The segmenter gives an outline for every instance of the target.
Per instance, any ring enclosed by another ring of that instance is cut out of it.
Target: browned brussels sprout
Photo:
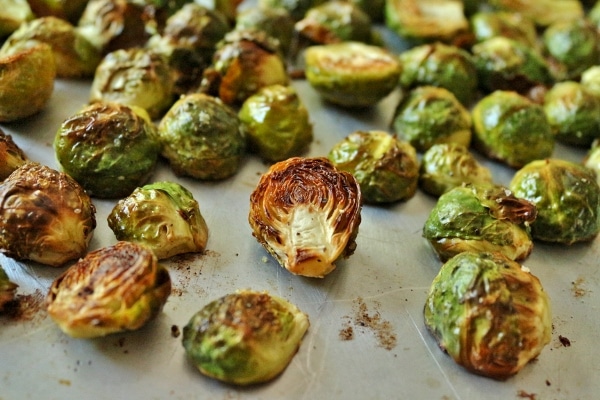
[[[20,260],[30,260],[55,267],[59,267],[72,260],[82,257],[86,252],[96,226],[95,214],[96,210],[90,198],[79,184],[71,177],[40,164],[29,162],[15,170],[7,179],[0,183],[0,251],[10,257]]]
[[[550,300],[541,283],[528,269],[498,253],[480,252],[465,252],[454,257],[444,264],[433,281],[427,297],[424,309],[425,325],[443,350],[459,365],[476,374],[499,380],[504,380],[518,373],[523,367],[536,358],[551,340],[552,322]]]
[[[14,300],[15,295],[18,285],[11,281],[6,273],[0,265],[0,313],[2,313],[7,303],[9,303]]]
[[[533,21],[521,14],[515,12],[499,11],[494,12],[488,11],[482,11],[476,13],[470,17],[470,25],[476,42],[481,42],[491,38],[501,36],[520,42],[535,49],[539,47],[536,27]]]
[[[22,150],[13,140],[11,136],[6,134],[0,128],[0,181],[5,179],[15,170],[28,161],[27,157]]]
[[[238,8],[244,0],[192,0],[196,3],[203,6],[216,11],[224,15],[228,20],[232,22],[236,19],[238,12]]]
[[[250,197],[249,221],[253,235],[262,246],[277,260],[279,264],[293,274],[305,276],[322,278],[335,269],[336,262],[353,254],[356,247],[356,239],[361,219],[362,197],[360,186],[352,174],[338,170],[325,158],[310,158],[292,157],[271,166],[268,172],[263,175]]]
[[[4,38],[12,33],[19,28],[21,24],[34,19],[35,17],[27,0],[5,0],[0,11],[0,41]]]
[[[286,9],[281,8],[252,7],[242,11],[237,15],[235,27],[236,30],[260,30],[264,31],[272,37],[279,41],[280,48],[284,55],[289,55],[292,51],[295,41],[295,22],[292,16]]]
[[[92,338],[105,336],[114,333],[136,330],[143,326],[161,311],[171,292],[171,280],[167,269],[159,263],[151,250],[138,244],[123,241],[110,246],[90,252],[53,281],[46,298],[48,314],[64,333],[74,338]]]
[[[551,24],[557,21],[578,19],[584,16],[584,10],[580,0],[489,0],[487,3],[495,9],[519,13],[532,20],[538,25],[543,27]]]
[[[53,16],[68,21],[72,23],[76,23],[80,17],[89,0],[27,0],[34,14],[39,17]]]
[[[325,0],[257,0],[260,7],[267,8],[282,8],[286,10],[292,17],[296,21],[297,21],[304,17],[307,11],[311,8],[319,5],[325,2]]]

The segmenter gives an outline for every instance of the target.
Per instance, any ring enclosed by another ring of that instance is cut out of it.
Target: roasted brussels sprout
[[[405,140],[415,147],[417,151],[425,151],[435,144],[444,143],[458,143],[468,147],[472,137],[471,125],[472,125],[470,113],[457,99],[451,92],[441,87],[427,86],[420,86],[410,91],[399,103],[394,113],[391,126],[401,139]]]
[[[469,32],[469,24],[464,12],[464,5],[462,0],[387,0],[385,8],[385,23],[390,29],[406,39],[418,42],[427,42],[440,41],[448,43]]]
[[[365,107],[374,105],[392,92],[397,86],[401,70],[401,66],[397,58],[387,50],[381,47],[358,42],[344,42],[332,44],[309,46],[304,53],[306,78],[311,86],[326,100],[337,105],[348,107]]]
[[[386,0],[349,0],[354,4],[366,13],[370,17],[373,22],[381,22],[384,20],[384,16],[385,4]]]
[[[356,239],[361,219],[362,195],[359,184],[352,174],[337,169],[325,158],[308,158],[292,157],[271,166],[268,172],[263,175],[250,197],[249,221],[253,235],[262,246],[277,260],[279,264],[293,274],[311,277],[324,277],[335,269],[337,260],[351,256],[356,248]]]
[[[163,55],[149,49],[135,48],[117,50],[106,55],[96,69],[90,92],[90,102],[115,102],[130,106],[136,106],[145,110],[153,120],[159,118],[174,103],[174,84],[169,66],[168,61]]]
[[[584,70],[581,76],[580,83],[584,86],[587,91],[592,93],[600,98],[600,65],[595,65]]]
[[[193,0],[197,3],[212,10],[214,10],[224,15],[228,20],[233,22],[236,18],[238,14],[238,7],[244,0]]]
[[[470,25],[476,42],[481,42],[491,38],[501,36],[520,42],[534,49],[539,48],[536,26],[532,20],[519,13],[514,12],[498,11],[494,12],[488,11],[482,11],[476,13],[470,17]]]
[[[383,131],[355,131],[333,146],[328,155],[329,160],[340,170],[353,174],[360,186],[364,201],[368,203],[386,203],[410,199],[415,193],[418,185],[419,169],[419,163],[415,148],[407,142],[400,140],[395,136]]]
[[[538,25],[543,27],[551,24],[557,21],[566,20],[572,20],[580,18],[584,16],[584,10],[579,0],[489,0],[488,2],[494,9],[519,13],[532,20]]]
[[[158,139],[161,145],[161,153],[170,163],[171,167],[176,174],[182,176],[190,176],[198,179],[209,180],[218,180],[227,178],[235,174],[239,168],[245,151],[245,140],[240,131],[240,124],[237,115],[233,110],[218,99],[202,93],[194,93],[182,97],[171,107],[161,120],[158,126]]]
[[[194,315],[183,329],[182,344],[189,359],[202,374],[230,384],[245,385],[267,382],[283,372],[299,349],[303,338],[310,325],[308,316],[287,300],[266,293],[249,290],[241,290],[210,302]]]
[[[36,163],[28,162],[16,170],[0,184],[0,251],[10,257],[21,260],[29,260],[55,267],[59,267],[70,261],[83,256],[86,252],[96,226],[95,214],[96,210],[89,197],[78,183],[68,175]]]
[[[533,247],[529,226],[536,219],[536,210],[535,205],[524,199],[517,198],[505,187],[492,184],[467,184],[452,189],[440,196],[436,204],[430,213],[424,225],[423,236],[431,245],[441,260],[445,261],[458,254],[465,251],[483,251],[498,252],[513,260],[521,260],[528,257]]]
[[[313,138],[313,129],[308,112],[293,86],[273,85],[264,87],[245,101],[238,113],[241,131],[248,142],[251,150],[255,152],[262,158],[268,161],[281,161],[293,156],[297,156],[310,145]]]
[[[600,138],[600,97],[588,91],[584,85],[574,81],[567,81],[557,83],[546,93],[543,107],[548,121],[554,133],[556,139],[566,144],[589,147],[596,138]]]
[[[142,109],[115,103],[98,102],[85,107],[72,116],[63,121],[54,138],[54,147],[57,159],[63,170],[75,179],[91,196],[101,198],[119,198],[129,195],[134,189],[148,180],[154,170],[160,151],[156,130],[147,113]]]
[[[71,23],[76,23],[80,17],[89,0],[27,0],[34,14],[39,17],[53,16],[70,22]]]
[[[295,39],[295,21],[289,12],[283,8],[269,8],[256,6],[246,9],[240,12],[237,16],[235,26],[235,30],[262,30],[279,41],[279,45],[281,50],[284,55],[289,55],[292,51]]]
[[[21,24],[29,21],[35,18],[27,0],[5,0],[2,7],[0,10],[0,40],[8,36],[20,27]]]
[[[136,330],[143,326],[160,312],[171,292],[171,280],[167,269],[159,263],[151,250],[136,243],[122,241],[113,245],[90,252],[55,279],[51,285],[46,300],[48,314],[64,333],[74,338],[92,338],[105,336],[114,333]]]
[[[9,55],[0,55],[0,122],[12,122],[36,114],[46,107],[54,89],[54,82],[56,75],[56,69],[52,52],[50,46],[40,43],[28,48],[24,48]]]
[[[6,304],[10,302],[14,299],[15,295],[18,285],[11,281],[6,273],[0,265],[0,313],[2,313],[4,309]]]
[[[264,8],[282,8],[286,10],[292,17],[295,21],[299,20],[304,17],[307,11],[311,8],[319,5],[325,2],[325,0],[258,0],[258,5]]]
[[[492,175],[490,170],[478,162],[478,161],[465,145],[455,143],[443,143],[433,145],[423,154],[420,165],[419,178],[419,185],[425,192],[438,197],[444,193],[456,187],[469,183],[476,185],[481,184],[489,184],[493,183]]]
[[[541,241],[568,244],[593,240],[600,231],[600,188],[597,183],[595,173],[590,169],[578,163],[564,160],[550,158],[550,159],[532,161],[517,171],[510,183],[510,188],[517,197],[530,201],[536,206],[538,214],[536,219],[531,226],[531,231],[533,238]]]
[[[22,150],[13,140],[11,136],[6,134],[0,128],[0,181],[5,179],[15,170],[28,161],[27,157]]]
[[[404,90],[409,90],[419,86],[431,86],[442,87],[453,93],[459,101],[467,107],[475,98],[478,88],[477,71],[471,54],[458,47],[437,42],[417,46],[400,53],[399,57],[402,67],[402,72],[400,78],[400,85]]]
[[[546,158],[552,155],[554,148],[555,140],[549,123],[546,117],[542,106],[515,92],[507,91],[496,91],[477,102],[472,110],[473,130],[473,141],[474,147],[487,156],[500,161],[511,167],[518,168],[533,160]]]
[[[552,324],[550,300],[539,279],[526,268],[498,253],[478,252],[463,252],[445,263],[433,281],[424,306],[425,325],[443,350],[459,365],[476,374],[499,380],[504,380],[516,374],[528,363],[536,358],[551,340]]]
[[[178,183],[165,181],[149,184],[134,190],[132,194],[126,198],[119,201],[114,207],[107,218],[108,224],[118,240],[125,240],[143,245],[151,249],[159,260],[183,253],[204,251],[208,240],[208,228],[200,210],[199,204],[194,198],[190,191]]]

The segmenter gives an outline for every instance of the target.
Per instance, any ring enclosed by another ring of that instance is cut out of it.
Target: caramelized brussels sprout
[[[407,141],[419,151],[425,151],[435,144],[444,143],[458,143],[468,147],[472,137],[471,125],[472,125],[470,113],[456,98],[451,92],[441,87],[427,86],[421,86],[412,90],[400,101],[393,115],[392,126],[400,138]]]
[[[470,17],[470,23],[471,29],[475,37],[476,42],[481,42],[491,38],[501,36],[520,42],[534,49],[539,48],[536,27],[532,20],[519,13],[503,11],[482,11],[476,13]]]
[[[96,69],[90,92],[90,102],[115,102],[130,106],[136,106],[145,110],[152,119],[159,118],[173,103],[174,82],[173,82],[167,59],[162,55],[149,49],[132,48],[114,51],[106,55]]]
[[[491,171],[486,167],[479,163],[466,146],[456,143],[442,143],[431,146],[423,155],[420,166],[419,177],[419,185],[425,192],[438,197],[449,190],[467,183],[476,184],[489,184],[493,183]]]
[[[156,137],[156,130],[147,113],[142,109],[114,103],[99,102],[86,106],[77,113],[63,121],[54,138],[54,147],[57,159],[63,170],[79,182],[91,196],[101,198],[118,198],[129,195],[134,189],[148,180],[154,170],[160,150]]]
[[[536,219],[536,210],[535,205],[524,199],[517,198],[507,188],[492,184],[467,184],[452,189],[440,196],[435,206],[430,213],[423,228],[423,236],[430,244],[442,261],[446,261],[452,257],[464,251],[481,251],[498,252],[513,260],[521,260],[528,257],[533,248],[529,225]]]
[[[454,94],[459,101],[467,107],[475,98],[478,88],[477,71],[471,54],[458,47],[437,42],[417,46],[403,52],[398,56],[402,66],[402,72],[400,78],[400,85],[404,90],[409,90],[419,86],[433,86],[445,88]]]
[[[46,107],[54,89],[54,82],[56,75],[56,69],[52,52],[50,46],[40,43],[27,48],[23,48],[9,55],[0,55],[0,122],[10,122],[28,117],[37,113]]]
[[[415,193],[417,188],[419,172],[419,163],[416,151],[413,146],[384,131],[355,131],[339,142],[329,151],[328,158],[337,169],[353,174],[360,186],[364,201],[368,203],[386,203],[410,199]]]
[[[261,30],[265,32],[270,36],[278,40],[281,50],[284,55],[290,55],[295,38],[295,21],[289,12],[283,8],[269,8],[257,6],[246,9],[237,14],[235,26],[235,30]]]
[[[190,176],[198,179],[209,180],[219,180],[227,178],[235,174],[239,168],[245,151],[245,140],[240,131],[240,124],[237,115],[233,110],[218,99],[201,93],[185,95],[177,101],[162,118],[158,126],[158,139],[161,145],[161,153],[170,163],[171,167],[176,174],[182,176]]]
[[[542,106],[533,102],[527,98],[511,91],[496,91],[480,100],[474,107],[472,111],[473,129],[474,133],[473,138],[474,147],[490,158],[498,160],[514,168],[519,168],[533,160],[546,158],[552,155],[555,141],[550,125],[546,117]]]
[[[76,181],[68,175],[36,163],[28,162],[16,170],[0,184],[0,251],[10,257],[21,260],[29,260],[55,267],[59,267],[70,261],[83,256],[86,252],[96,226],[95,214],[96,210],[90,198]]]
[[[304,17],[307,11],[311,8],[319,5],[325,2],[325,0],[258,0],[258,5],[264,8],[282,8],[289,12],[293,19],[297,21]]]
[[[596,138],[600,138],[600,97],[588,91],[584,85],[574,81],[566,81],[555,84],[546,94],[544,104],[544,110],[548,121],[554,133],[556,139],[566,144],[589,147]]]
[[[271,166],[268,172],[263,175],[250,197],[249,221],[253,235],[262,246],[277,260],[279,264],[293,274],[311,277],[324,277],[335,269],[337,261],[353,254],[356,247],[356,238],[361,219],[362,195],[359,184],[352,174],[337,169],[325,158],[308,158],[292,157]]]
[[[171,292],[171,280],[167,269],[159,263],[151,250],[138,244],[124,241],[93,251],[63,272],[51,285],[46,300],[48,314],[64,333],[74,338],[92,338],[105,336],[114,333],[136,330],[143,326],[161,311]]]
[[[445,263],[433,281],[424,306],[425,325],[443,350],[459,365],[476,374],[499,380],[504,380],[518,373],[523,367],[536,358],[551,340],[552,324],[550,300],[539,279],[526,268],[498,253],[478,252],[463,252]]]
[[[143,245],[151,249],[159,260],[183,253],[204,251],[208,240],[208,228],[200,210],[199,204],[194,198],[190,191],[178,183],[165,181],[149,184],[134,190],[132,194],[126,198],[119,201],[114,207],[107,218],[108,224],[118,240],[125,240]]]
[[[308,316],[287,300],[267,293],[248,290],[242,290],[224,296],[207,304],[199,311],[195,313],[183,329],[182,343],[187,356],[202,374],[230,384],[247,385],[268,382],[284,371],[300,347],[303,338],[310,325]]]
[[[2,313],[6,304],[13,301],[18,285],[11,281],[6,273],[0,265],[0,313]]]
[[[76,23],[80,17],[89,0],[27,0],[34,14],[39,17],[53,16],[68,21],[72,23]]]
[[[306,77],[309,83],[325,100],[338,105],[348,107],[364,107],[374,105],[393,91],[397,86],[401,70],[401,66],[397,58],[384,48],[359,42],[343,42],[332,44],[309,46],[304,53]]]
[[[27,157],[22,150],[13,140],[11,136],[6,134],[0,128],[0,181],[5,179],[15,170],[28,161]]]
[[[584,10],[579,0],[489,0],[487,3],[497,10],[509,11],[519,13],[532,20],[539,26],[547,26],[557,21],[566,20],[572,20],[580,18],[584,16]]]
[[[591,241],[600,231],[600,188],[597,183],[595,173],[588,168],[580,164],[564,160],[550,158],[550,159],[532,161],[517,171],[510,183],[510,187],[516,196],[529,201],[536,206],[538,213],[537,219],[530,225],[533,238],[541,241],[559,243],[568,245],[578,242]]]
[[[29,21],[35,18],[27,0],[5,0],[1,9],[0,10],[0,40],[8,36],[20,27],[21,24]]]

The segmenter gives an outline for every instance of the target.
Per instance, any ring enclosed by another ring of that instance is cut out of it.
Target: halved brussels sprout
[[[82,257],[86,252],[96,226],[95,214],[96,210],[90,198],[76,181],[68,175],[36,163],[28,162],[14,171],[7,179],[0,183],[0,251],[10,257],[20,260],[30,260],[55,267],[59,267],[72,260]]]
[[[304,17],[307,11],[311,8],[319,5],[325,2],[325,0],[258,0],[258,5],[264,8],[282,8],[289,12],[293,19],[297,21]]]
[[[402,52],[399,57],[402,67],[402,72],[400,78],[400,85],[403,89],[408,90],[421,86],[433,86],[445,88],[454,94],[459,101],[468,107],[475,98],[478,88],[477,71],[471,54],[458,47],[437,42],[417,46]]]
[[[126,198],[119,201],[114,207],[107,218],[108,224],[118,240],[125,240],[143,245],[151,249],[159,260],[171,257],[178,254],[204,251],[208,240],[208,228],[200,210],[199,204],[188,189],[175,182],[156,182],[136,189]]]
[[[46,44],[40,43],[27,48],[23,48],[9,55],[0,55],[0,122],[11,122],[31,116],[39,112],[47,106],[54,89],[54,82],[56,75],[56,69],[52,49]]]
[[[150,49],[136,48],[118,50],[107,54],[98,66],[96,70],[90,91],[90,102],[115,102],[130,106],[136,106],[144,109],[153,120],[159,118],[174,103],[174,85],[168,61],[164,56]]]
[[[264,31],[272,37],[279,41],[280,48],[284,55],[289,55],[292,51],[295,39],[295,21],[289,12],[283,8],[270,8],[257,6],[246,9],[237,14],[235,26],[235,30],[260,30]]]
[[[80,17],[86,5],[89,0],[27,0],[34,14],[39,17],[53,16],[68,21],[72,23],[76,23]]]
[[[5,179],[14,171],[22,165],[26,163],[28,160],[21,148],[14,142],[11,136],[6,134],[0,128],[0,181]]]
[[[470,23],[471,29],[475,37],[476,42],[481,42],[491,38],[501,36],[520,42],[534,49],[539,48],[536,26],[532,20],[519,13],[504,11],[482,11],[476,13],[470,17]]]
[[[423,236],[432,246],[441,260],[445,261],[458,254],[465,251],[485,251],[502,253],[511,260],[521,260],[528,257],[533,248],[529,225],[536,219],[536,206],[529,201],[515,197],[508,189],[502,186],[491,184],[467,184],[452,189],[440,196],[435,206],[431,211],[424,225]]]
[[[97,102],[85,107],[72,116],[63,121],[54,138],[54,147],[57,159],[63,170],[79,182],[91,196],[101,198],[120,198],[128,195],[137,187],[147,181],[153,172],[159,156],[160,147],[156,139],[156,129],[144,109],[113,103]]]
[[[287,300],[267,293],[248,290],[241,290],[234,293],[226,295],[205,305],[201,310],[195,313],[183,329],[182,344],[189,359],[202,374],[230,384],[247,385],[268,382],[284,371],[300,347],[303,338],[310,325],[308,316]]]
[[[539,215],[530,227],[533,238],[542,241],[560,243],[569,245],[578,242],[590,241],[595,238],[600,231],[600,191],[594,171],[580,164],[565,160],[549,159],[532,161],[516,172],[510,183],[510,188],[517,197],[527,200],[535,205]]]
[[[474,147],[490,158],[498,160],[513,168],[519,168],[531,161],[551,157],[554,147],[555,139],[542,106],[515,92],[507,91],[496,91],[477,102],[472,111],[473,128],[474,133],[473,140]]]
[[[307,111],[294,88],[290,86],[273,85],[264,87],[245,101],[238,114],[241,125],[240,129],[248,142],[251,150],[255,151],[259,156],[268,161],[281,161],[293,156],[298,156],[300,152],[306,149],[313,140],[313,128]]]
[[[444,193],[456,187],[461,186],[466,183],[476,184],[489,184],[493,183],[491,171],[486,167],[479,163],[466,146],[456,143],[443,143],[431,146],[423,155],[420,166],[419,177],[419,185],[425,192],[438,197]]]
[[[48,314],[64,333],[74,338],[94,338],[120,332],[137,330],[159,314],[171,293],[171,280],[167,269],[159,263],[151,250],[138,244],[124,241],[93,251],[63,272],[51,285],[46,300]]]
[[[585,85],[579,83],[574,81],[557,82],[546,94],[543,107],[548,121],[554,133],[556,139],[564,143],[572,145],[589,147],[596,138],[600,138],[600,97],[587,90]]]
[[[12,302],[15,296],[15,293],[18,287],[18,285],[11,281],[6,273],[0,265],[0,313],[2,313],[6,304]]]
[[[158,127],[158,139],[161,145],[161,154],[170,161],[170,166],[177,175],[188,176],[205,180],[219,180],[227,178],[235,174],[238,170],[245,152],[246,141],[240,131],[240,124],[237,114],[219,99],[202,93],[195,93],[181,97],[168,111],[162,118]]]
[[[424,309],[425,325],[443,350],[459,365],[476,374],[499,380],[504,380],[518,373],[523,367],[536,358],[550,341],[552,332],[552,320],[550,300],[539,279],[526,268],[498,253],[478,252],[465,252],[454,257],[444,264],[433,281],[427,297]]]
[[[335,104],[348,107],[364,107],[374,105],[392,92],[397,86],[401,70],[401,66],[396,56],[384,48],[359,42],[343,42],[332,44],[309,46],[304,53],[306,78],[311,86],[326,100]]]
[[[249,221],[253,235],[262,246],[277,260],[279,264],[293,274],[311,277],[324,277],[335,269],[337,260],[351,256],[356,248],[356,238],[361,219],[362,195],[359,184],[352,174],[337,169],[325,158],[309,158],[293,157],[275,164],[263,175],[250,197]]]
[[[410,91],[399,103],[394,113],[391,125],[400,138],[407,141],[419,151],[425,151],[435,144],[444,143],[458,143],[467,147],[471,144],[472,133],[471,129],[472,123],[470,113],[450,91],[441,87],[427,86],[420,86]]]
[[[584,16],[584,10],[580,0],[489,0],[488,2],[494,9],[519,13],[532,20],[539,26],[547,26],[557,21],[578,19]]]
[[[413,146],[384,131],[355,131],[339,142],[329,151],[328,158],[337,169],[353,174],[360,186],[364,201],[368,203],[386,203],[410,199],[415,193],[417,188],[419,173],[419,163],[416,151]]]
[[[5,0],[0,11],[0,40],[1,40],[12,33],[19,28],[20,25],[35,18],[27,0]]]

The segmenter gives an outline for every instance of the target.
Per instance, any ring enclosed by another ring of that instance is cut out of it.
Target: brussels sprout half
[[[293,157],[275,164],[263,175],[250,197],[249,221],[253,235],[262,246],[277,260],[279,264],[293,274],[321,278],[333,271],[338,260],[352,255],[356,246],[356,238],[361,219],[362,195],[359,184],[352,174],[338,170],[325,158],[309,158]]]
[[[539,26],[544,27],[558,21],[579,19],[584,16],[584,10],[580,0],[562,0],[558,1],[554,0],[488,0],[488,4],[494,9],[519,13],[532,20]]]
[[[35,18],[28,1],[26,0],[5,0],[1,9],[0,10],[0,41],[11,34],[20,27],[20,25]]]
[[[119,201],[114,207],[107,218],[108,224],[118,240],[125,240],[144,245],[152,250],[159,260],[171,257],[178,254],[204,251],[208,240],[208,228],[200,210],[199,204],[194,198],[191,192],[181,185],[174,182],[156,182],[136,189],[126,198]]]
[[[256,6],[244,10],[238,13],[235,25],[235,30],[260,30],[264,31],[272,37],[278,40],[281,50],[284,55],[289,55],[295,42],[295,20],[287,10],[283,8],[271,8]]]
[[[26,156],[20,147],[15,143],[10,135],[6,135],[0,128],[0,181],[5,179],[15,170],[28,161]]]
[[[64,333],[74,338],[95,338],[115,333],[139,329],[156,316],[161,311],[171,292],[171,280],[167,269],[159,263],[151,250],[138,244],[123,241],[91,252],[70,267],[54,280],[50,287],[46,300],[48,314]]]
[[[424,312],[425,325],[443,350],[457,363],[471,372],[502,381],[518,373],[525,365],[538,356],[551,339],[552,323],[550,300],[539,279],[519,264],[498,253],[476,252],[464,252],[446,262],[433,281],[425,303]]]
[[[182,343],[189,359],[198,369],[203,374],[221,381],[237,385],[247,385],[267,382],[282,373],[298,350],[304,336],[310,325],[308,316],[287,300],[261,292],[242,290],[224,296],[208,304],[195,314],[183,329]]]
[[[13,300],[15,296],[15,293],[18,287],[18,285],[12,282],[2,267],[0,265],[0,314],[4,311],[5,306]]]
[[[430,213],[423,227],[423,236],[430,244],[442,261],[446,261],[457,254],[466,251],[483,251],[498,252],[513,260],[521,260],[528,257],[533,247],[529,226],[536,218],[536,206],[525,199],[519,199],[504,187],[492,184],[468,184],[463,186],[453,188],[439,197],[438,201]]]
[[[481,11],[474,14],[470,17],[470,23],[471,29],[475,37],[476,42],[481,42],[491,38],[501,36],[520,42],[534,49],[539,47],[536,27],[533,21],[521,14],[515,12],[501,11]]]

